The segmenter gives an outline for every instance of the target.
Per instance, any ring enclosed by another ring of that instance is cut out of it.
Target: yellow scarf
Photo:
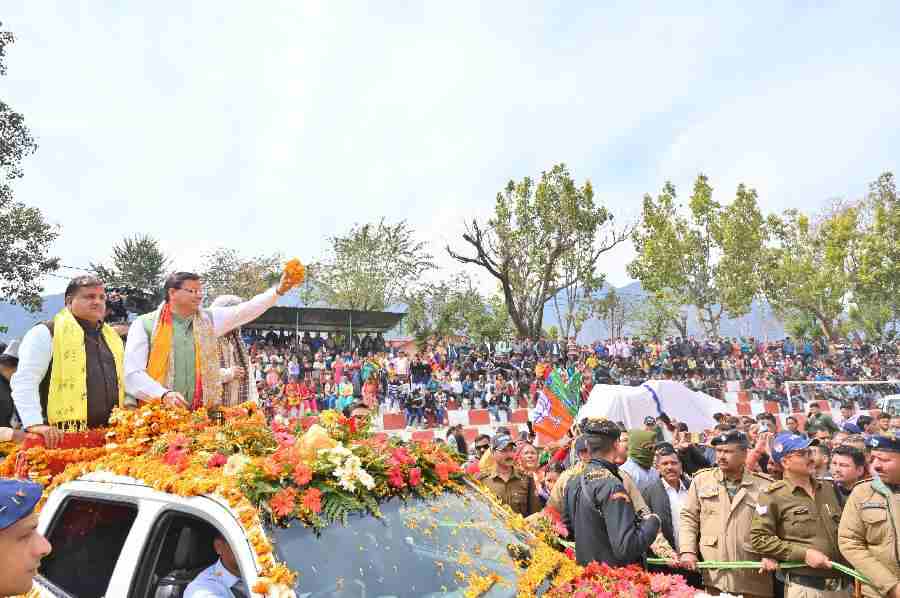
[[[63,308],[53,319],[54,324],[52,344],[52,369],[48,397],[47,416],[50,424],[86,428],[88,412],[87,379],[87,362],[83,328],[67,308]],[[103,338],[114,358],[118,383],[118,401],[120,408],[124,402],[124,378],[123,374],[124,348],[121,338],[110,326],[103,324],[101,330]]]

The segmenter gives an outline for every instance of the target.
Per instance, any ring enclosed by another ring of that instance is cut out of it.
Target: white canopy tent
[[[575,421],[588,417],[603,417],[616,422],[623,422],[628,429],[642,428],[644,419],[648,416],[658,417],[661,411],[677,421],[686,423],[690,431],[698,432],[712,428],[715,424],[713,414],[717,412],[725,412],[728,407],[725,403],[701,392],[694,392],[679,382],[659,380],[653,380],[636,387],[611,385],[600,385],[594,386],[587,401],[579,410]]]

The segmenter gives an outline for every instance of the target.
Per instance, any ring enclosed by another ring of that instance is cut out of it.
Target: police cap
[[[875,450],[893,452],[900,452],[900,437],[892,433],[872,437],[867,441],[867,445],[870,449]]]
[[[714,447],[722,445],[734,444],[738,445],[742,448],[747,448],[749,444],[748,438],[745,434],[738,430],[730,430],[728,431],[713,437],[710,442],[710,445]]]

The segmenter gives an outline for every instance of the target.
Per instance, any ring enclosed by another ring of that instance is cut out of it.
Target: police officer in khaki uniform
[[[783,479],[773,483],[760,495],[750,532],[751,549],[763,556],[780,561],[804,561],[807,567],[778,572],[779,577],[784,579],[786,598],[847,598],[851,585],[846,577],[831,568],[831,562],[843,560],[838,548],[837,531],[841,513],[841,507],[832,484],[813,479],[811,475],[812,467],[809,447],[817,441],[796,434],[782,433],[774,439],[772,459],[783,468]]]
[[[547,506],[551,507],[561,514],[564,508],[563,499],[563,495],[567,482],[571,477],[582,473],[589,458],[589,454],[586,439],[583,435],[580,435],[572,441],[572,449],[577,457],[575,463],[562,472],[552,488],[548,499]]]
[[[883,597],[900,598],[900,538],[897,531],[900,527],[900,438],[890,435],[872,437],[867,444],[872,450],[872,466],[879,478],[860,482],[854,487],[845,505],[838,532],[838,539],[840,551],[855,569],[869,578],[875,586],[863,585],[863,595],[869,598]]]
[[[492,448],[495,465],[494,469],[478,476],[479,481],[494,493],[500,500],[514,511],[526,517],[541,510],[541,506],[534,481],[532,476],[517,471],[514,466],[516,448],[511,436],[504,434],[497,434],[492,443]]]
[[[749,444],[747,437],[739,431],[733,430],[712,438],[710,444],[715,448],[717,467],[700,470],[695,474],[681,510],[679,544],[682,567],[695,571],[699,556],[705,561],[742,561],[759,559],[747,546],[751,524],[761,493],[774,481],[767,476],[746,470],[745,465]],[[711,593],[727,592],[742,595],[746,598],[757,597],[769,597],[773,595],[773,583],[771,574],[761,574],[753,570],[720,570],[704,569],[703,574],[704,587]]]

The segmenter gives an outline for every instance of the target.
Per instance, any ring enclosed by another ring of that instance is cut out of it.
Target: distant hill
[[[783,324],[772,316],[767,304],[763,302],[755,302],[749,315],[735,320],[722,318],[721,336],[753,336],[757,338],[782,338],[784,334]],[[0,302],[0,326],[8,326],[8,332],[0,335],[0,340],[19,338],[31,327],[38,322],[52,318],[63,306],[63,294],[45,295],[42,312],[31,313],[18,306]],[[579,342],[588,343],[608,337],[608,332],[599,320],[594,319],[586,322],[579,336]],[[647,296],[640,283],[636,281],[615,289],[618,293],[638,298]],[[555,310],[551,301],[547,303],[544,313],[544,329],[558,324]],[[696,317],[696,310],[689,308],[689,333],[701,337],[702,332]],[[300,306],[299,297],[289,293],[278,301],[278,305],[288,307]],[[611,287],[607,285],[596,294],[604,296]],[[389,311],[404,311],[404,306],[393,306]],[[636,331],[632,328],[626,328],[626,334],[631,334]]]
[[[754,302],[748,315],[738,319],[722,318],[720,328],[720,335],[728,337],[735,336],[749,336],[760,338],[781,339],[784,335],[783,324],[773,316],[767,302]],[[602,321],[591,319],[585,323],[578,337],[579,343],[589,343],[610,337]],[[637,299],[647,298],[648,294],[642,287],[638,280],[615,289],[618,293]],[[688,310],[688,333],[701,338],[704,334],[696,315],[696,309],[691,306]],[[543,325],[545,329],[559,324],[552,301],[545,307]],[[634,326],[626,326],[625,335],[635,334],[638,329]],[[607,293],[610,287],[605,285],[597,294],[600,298]]]
[[[4,334],[0,334],[0,340],[7,341],[11,339],[20,338],[33,326],[42,321],[51,319],[64,305],[64,295],[60,294],[43,296],[43,307],[41,311],[32,313],[17,305],[0,302],[0,326],[6,326],[9,330]]]

